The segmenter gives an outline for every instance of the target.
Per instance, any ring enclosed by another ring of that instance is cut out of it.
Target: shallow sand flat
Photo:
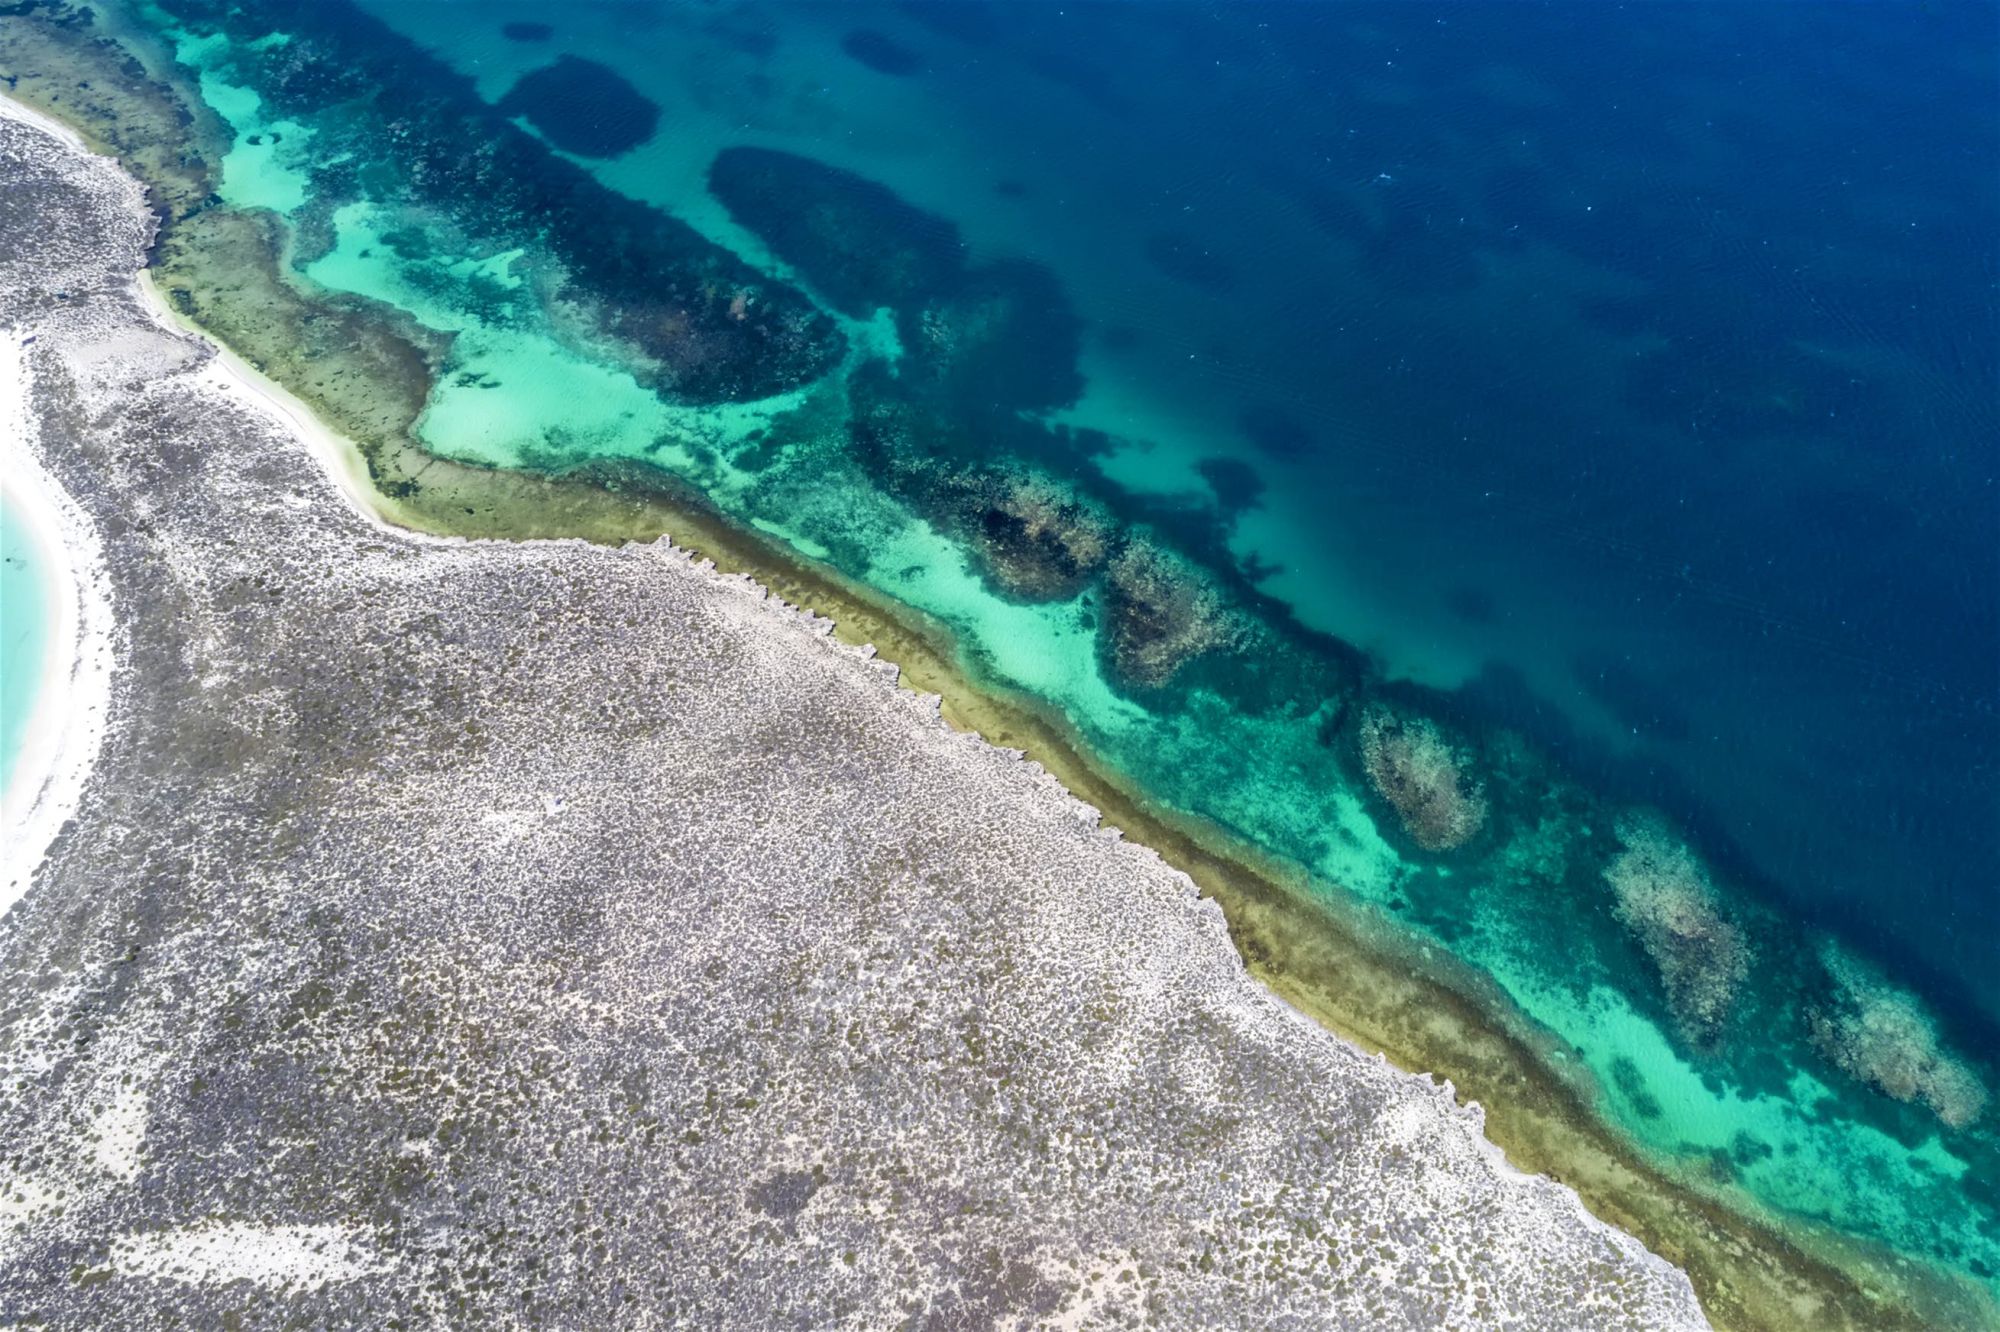
[[[447,543],[386,532],[349,506],[307,444],[227,379],[206,347],[155,322],[132,282],[150,225],[129,180],[18,121],[0,119],[0,253],[19,255],[0,294],[0,324],[31,328],[35,450],[96,532],[121,637],[105,743],[73,822],[0,932],[0,1318],[81,1327],[245,1322],[802,1326],[1158,1325],[1658,1329],[1705,1326],[1683,1276],[1586,1214],[1565,1188],[1509,1170],[1445,1090],[1368,1058],[1297,1016],[1246,978],[1215,909],[1148,851],[1117,841],[1037,767],[942,725],[934,705],[812,620],[666,546]]]

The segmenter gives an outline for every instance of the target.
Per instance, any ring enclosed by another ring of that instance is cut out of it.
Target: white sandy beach
[[[111,692],[113,619],[92,531],[40,463],[29,440],[28,378],[20,332],[0,329],[0,451],[7,503],[22,525],[52,583],[48,599],[56,620],[50,627],[32,715],[15,768],[0,798],[0,915],[23,895],[59,829],[74,811],[99,748]],[[224,393],[259,404],[309,449],[355,512],[377,527],[421,540],[434,539],[393,526],[381,513],[366,478],[366,464],[353,444],[324,425],[305,404],[228,349],[177,317],[143,270],[133,286],[144,308],[164,330],[197,337],[215,353],[200,375]],[[0,95],[0,116],[31,125],[83,153],[91,150],[69,126]]]
[[[19,332],[0,332],[0,481],[7,506],[23,528],[49,578],[48,603],[52,615],[32,712],[14,771],[0,796],[0,846],[4,846],[4,878],[0,878],[0,915],[22,895],[53,838],[75,808],[99,749],[110,701],[113,619],[93,530],[43,468],[30,443],[25,352]]]
[[[0,463],[4,463],[5,495],[53,584],[48,597],[53,615],[32,714],[14,770],[0,802],[0,915],[24,894],[56,834],[74,811],[99,750],[111,695],[113,617],[93,532],[37,458],[31,443],[22,333],[0,329]],[[308,448],[354,511],[378,528],[419,540],[438,540],[394,526],[380,513],[358,448],[322,423],[301,400],[175,314],[143,270],[133,286],[142,304],[160,328],[197,337],[215,354],[199,374],[222,392],[260,405]],[[0,95],[0,116],[35,126],[81,152],[92,151],[69,126]]]
[[[236,353],[175,313],[161,296],[149,271],[141,271],[135,285],[145,309],[162,328],[199,339],[216,354],[203,371],[204,378],[229,393],[261,404],[307,447],[354,510],[380,527],[392,527],[377,509],[375,493],[369,486],[365,461],[353,443],[328,428],[295,395],[248,364]],[[408,529],[393,529],[409,536]]]
[[[23,528],[49,578],[50,625],[32,712],[14,770],[0,795],[0,915],[24,894],[58,831],[74,811],[99,750],[111,695],[113,618],[93,532],[37,458],[29,439],[28,378],[21,333],[0,330],[0,448],[6,503]],[[327,429],[296,398],[255,371],[232,352],[209,341],[218,353],[203,373],[219,386],[264,405],[310,448],[357,512],[387,527],[369,499],[363,464],[353,446]],[[0,116],[30,124],[82,152],[90,150],[69,126],[0,96]],[[143,273],[135,286],[149,313],[163,328],[188,333]]]
[[[53,118],[4,96],[0,96],[0,115],[31,125],[81,152],[92,151],[75,131],[62,121]]]
[[[22,895],[53,838],[74,809],[100,745],[110,695],[112,615],[91,528],[42,467],[28,440],[27,376],[20,333],[0,330],[0,481],[8,507],[20,523],[52,585],[47,600],[55,621],[50,625],[33,712],[13,771],[0,794],[0,916]],[[1,97],[0,114],[32,125],[80,151],[88,151],[79,136],[65,124]]]

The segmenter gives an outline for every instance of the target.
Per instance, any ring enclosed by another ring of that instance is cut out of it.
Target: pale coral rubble
[[[1811,1015],[1816,1045],[1844,1071],[1902,1102],[1922,1101],[1949,1128],[1963,1128],[1978,1120],[1986,1107],[1987,1092],[1970,1066],[1942,1046],[1934,1019],[1915,996],[1892,985],[1873,968],[1830,943],[1822,949],[1821,961],[1832,983],[1832,1000]]]
[[[138,189],[108,166],[0,117],[0,253],[11,254],[0,322],[27,337],[38,453],[98,533],[121,636],[105,745],[79,806],[0,934],[0,1320],[62,1327],[243,1326],[1263,1326],[1658,1329],[1704,1326],[1684,1276],[1586,1213],[1564,1187],[1510,1170],[1446,1090],[1372,1060],[1297,1016],[1247,979],[1215,910],[1158,857],[1114,837],[1034,765],[943,726],[934,705],[814,621],[668,546],[452,543],[388,533],[349,507],[303,441],[220,381],[209,350],[149,318],[132,285],[150,227]]]
[[[1420,848],[1434,853],[1454,850],[1477,836],[1487,821],[1488,807],[1482,783],[1467,775],[1468,762],[1429,718],[1401,715],[1379,703],[1365,710],[1359,725],[1359,746],[1363,767],[1373,788],[1393,807],[1405,831]]]
[[[1624,849],[1607,864],[1603,873],[1615,897],[1615,914],[1633,933],[1659,970],[1675,1021],[1685,1036],[1697,1045],[1715,1041],[1730,1015],[1751,969],[1751,950],[1741,928],[1724,916],[1707,869],[1686,844],[1675,837],[1656,816],[1640,814],[1621,818],[1616,830]]]

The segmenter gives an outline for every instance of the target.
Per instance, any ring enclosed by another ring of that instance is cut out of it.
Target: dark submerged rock
[[[917,54],[881,33],[870,29],[855,29],[842,38],[841,48],[850,58],[879,73],[894,77],[910,77],[922,71],[923,62]]]
[[[913,390],[956,401],[962,416],[1046,409],[1074,401],[1083,387],[1076,365],[1082,329],[1060,284],[1047,268],[1023,259],[1004,259],[978,266],[967,265],[965,240],[951,221],[915,207],[879,183],[804,156],[764,148],[736,147],[720,153],[708,173],[711,190],[736,220],[755,232],[835,309],[860,319],[885,306],[892,310],[911,363],[907,370]]]
[[[736,147],[720,152],[709,171],[709,188],[737,220],[757,233],[838,311],[862,319],[878,307],[908,305],[949,287],[963,262],[964,241],[953,223],[913,207],[880,184],[804,156],[764,148]]]
[[[524,75],[497,105],[506,114],[523,116],[554,145],[583,156],[614,157],[649,141],[657,130],[660,109],[608,65],[566,54],[552,64]]]
[[[1215,493],[1222,509],[1231,515],[1259,505],[1266,483],[1253,467],[1239,459],[1228,457],[1210,457],[1197,462],[1196,469]]]

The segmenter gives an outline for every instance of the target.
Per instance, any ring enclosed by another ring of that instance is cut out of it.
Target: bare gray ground
[[[1156,1326],[1659,1329],[1704,1326],[1684,1277],[1584,1213],[1566,1189],[1507,1169],[1443,1089],[1386,1068],[1302,1020],[1246,978],[1215,910],[1151,853],[1116,841],[1034,765],[945,728],[929,701],[810,620],[668,547],[442,543],[382,532],[344,503],[307,450],[214,376],[204,347],[151,324],[131,288],[149,230],[135,187],[108,165],[0,118],[0,324],[29,335],[41,456],[97,528],[121,633],[108,739],[80,809],[0,935],[0,1321],[76,1327],[418,1325],[849,1327]]]

